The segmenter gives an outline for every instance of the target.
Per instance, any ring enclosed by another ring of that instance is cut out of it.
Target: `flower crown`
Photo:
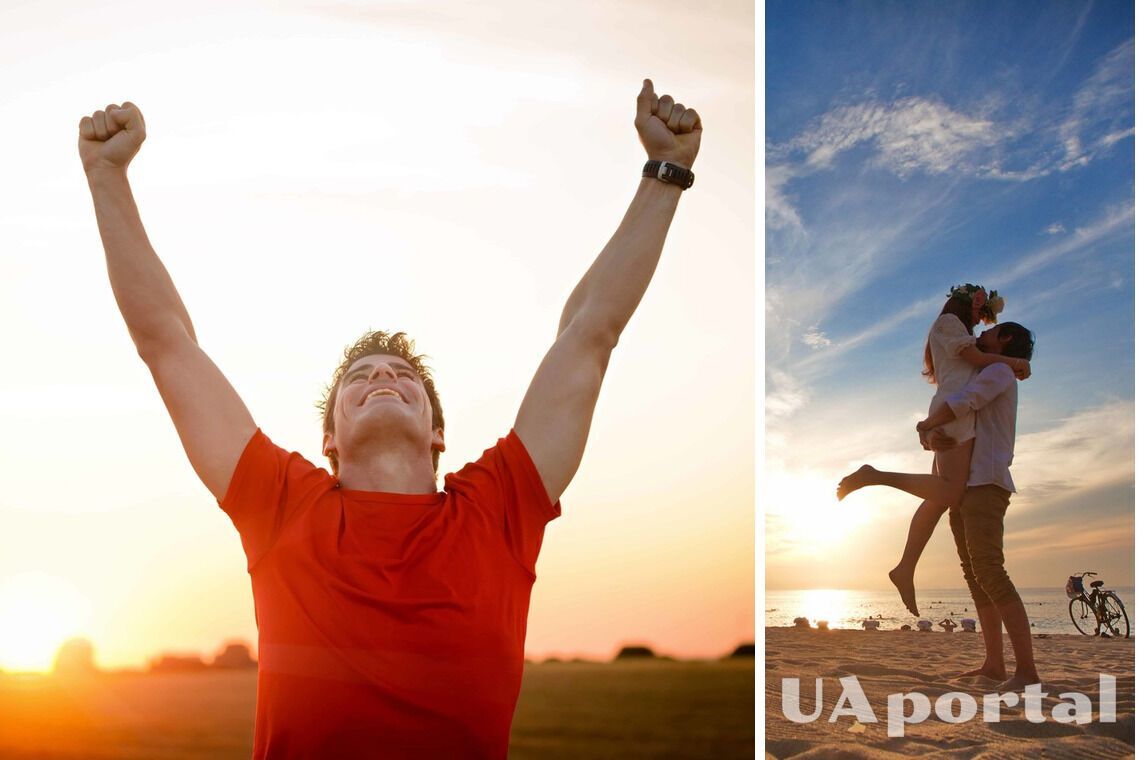
[[[997,315],[1001,313],[1004,308],[1004,300],[996,290],[990,290],[987,295],[985,287],[967,283],[966,284],[952,287],[947,297],[954,298],[970,303],[972,307],[977,304],[981,320],[987,324],[995,324],[997,320]]]

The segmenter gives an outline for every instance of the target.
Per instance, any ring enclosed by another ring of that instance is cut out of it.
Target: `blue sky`
[[[1014,578],[1024,585],[1055,585],[1071,570],[1098,569],[1114,584],[1133,583],[1134,320],[1134,17],[1131,3],[886,3],[768,2],[766,10],[766,235],[766,470],[763,482],[768,587],[882,587],[901,546],[916,500],[884,489],[868,489],[839,504],[834,501],[834,482],[864,460],[891,469],[926,471],[930,458],[916,446],[912,424],[924,415],[932,390],[920,375],[924,337],[952,285],[969,281],[997,289],[1007,298],[1003,319],[1028,325],[1039,339],[1031,379],[1021,384],[1018,442],[1013,474],[1019,489],[1007,518],[1007,555]],[[919,587],[956,586],[961,580],[945,520],[918,569]]]

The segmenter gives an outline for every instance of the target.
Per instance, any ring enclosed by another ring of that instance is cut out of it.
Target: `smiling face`
[[[351,364],[337,385],[331,399],[331,430],[325,432],[324,451],[336,464],[353,444],[365,437],[379,435],[388,438],[412,439],[421,447],[425,456],[433,458],[433,466],[438,462],[438,453],[444,450],[443,427],[433,427],[433,401],[420,375],[410,363],[401,357],[383,354],[362,356]]]
[[[344,360],[333,374],[332,382],[326,387],[323,398],[316,404],[323,417],[324,449],[334,474],[339,474],[339,459],[338,450],[351,440],[346,434],[352,432],[341,427],[347,411],[352,412],[362,411],[365,404],[360,404],[370,392],[379,390],[377,386],[390,385],[405,405],[412,403],[412,397],[403,385],[409,378],[404,377],[410,368],[418,381],[418,387],[426,399],[431,411],[428,429],[438,441],[433,442],[430,449],[433,471],[438,474],[440,453],[443,449],[442,438],[444,415],[432,373],[425,361],[427,357],[416,353],[414,342],[404,332],[368,331],[344,350]],[[387,364],[392,376],[388,381],[367,377],[357,378],[356,373],[362,371],[370,375],[364,364],[379,370],[376,360],[382,360]],[[359,407],[341,406],[340,393],[343,387],[353,394],[358,392],[360,382],[373,383],[373,387],[362,395],[355,396]],[[390,395],[382,392],[379,396]],[[374,432],[384,433],[383,429]]]
[[[386,355],[376,355],[360,358],[350,366],[339,384],[338,405],[342,415],[346,414],[345,407],[365,407],[375,401],[386,400],[428,409],[430,422],[430,409],[422,383],[418,375],[408,362],[399,357]]]

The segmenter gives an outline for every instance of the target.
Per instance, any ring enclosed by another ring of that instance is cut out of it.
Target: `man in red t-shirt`
[[[274,444],[256,425],[244,403],[198,344],[190,318],[165,269],[147,240],[127,179],[127,167],[145,139],[145,123],[136,105],[112,105],[80,121],[79,150],[91,191],[114,295],[140,356],[150,369],[193,468],[239,530],[252,583],[259,636],[259,672],[254,757],[505,757],[521,680],[528,606],[545,524],[560,514],[559,499],[580,463],[608,359],[653,275],[682,191],[691,185],[701,134],[700,117],[645,81],[637,99],[635,125],[649,159],[628,212],[564,306],[556,338],[539,366],[509,432],[475,461],[445,477],[443,491],[437,489],[438,454],[444,447],[443,417],[432,378],[406,336],[371,333],[349,349],[325,400],[324,449],[331,473]]]

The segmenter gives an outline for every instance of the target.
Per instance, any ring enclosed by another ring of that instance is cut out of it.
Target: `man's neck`
[[[358,457],[340,459],[338,474],[340,485],[344,489],[402,494],[428,494],[437,492],[435,476],[430,455],[426,457],[420,452],[412,452],[405,449],[389,449],[380,451],[360,452]]]

